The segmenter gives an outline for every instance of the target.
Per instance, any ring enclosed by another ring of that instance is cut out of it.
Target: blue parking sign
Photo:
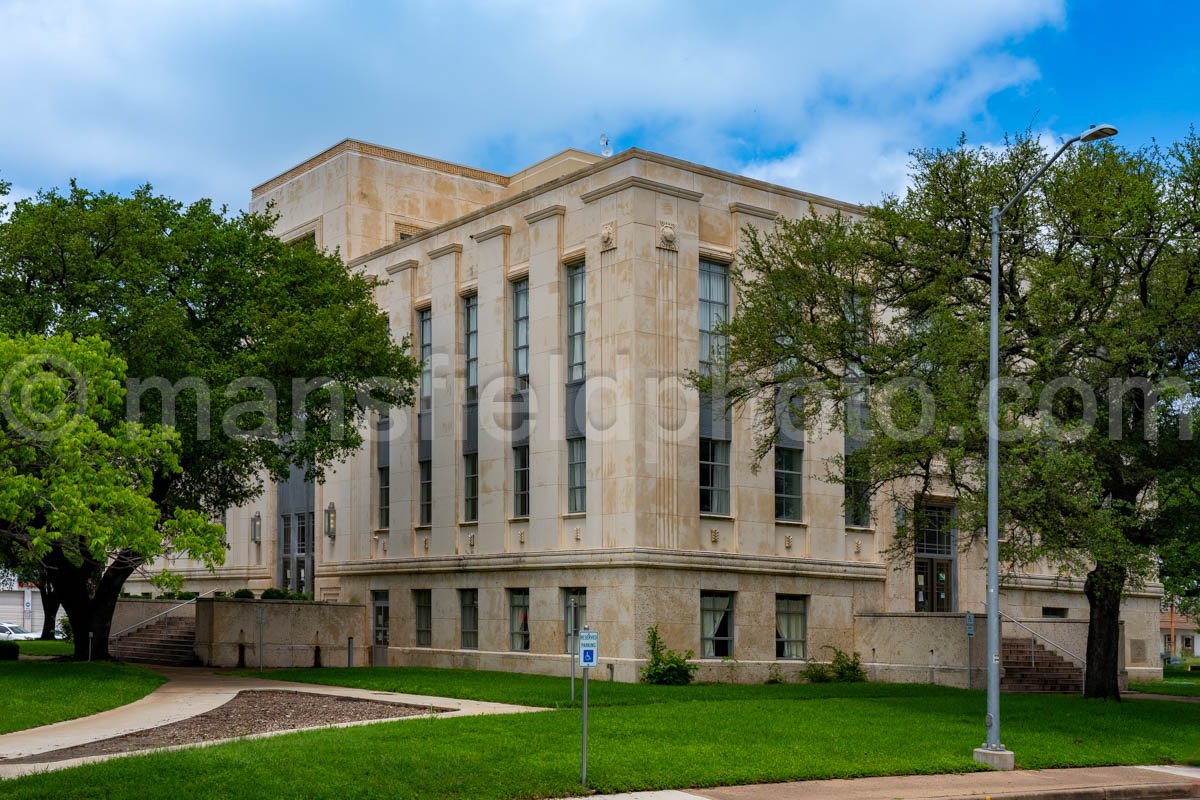
[[[598,632],[590,630],[584,630],[579,632],[579,657],[580,665],[584,670],[598,665]]]

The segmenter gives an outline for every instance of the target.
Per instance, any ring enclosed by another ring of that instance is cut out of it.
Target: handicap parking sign
[[[598,632],[591,630],[584,630],[579,632],[579,656],[580,664],[583,669],[587,669],[594,667],[598,664]]]

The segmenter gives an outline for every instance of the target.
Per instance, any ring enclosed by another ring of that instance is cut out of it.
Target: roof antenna
[[[611,156],[613,151],[607,134],[600,134],[601,155],[606,158]]]

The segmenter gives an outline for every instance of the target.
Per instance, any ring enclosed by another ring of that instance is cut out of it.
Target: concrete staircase
[[[196,634],[195,619],[191,617],[163,617],[124,634],[110,642],[110,654],[120,661],[176,666],[197,665],[199,661],[194,652]]]
[[[1001,653],[1002,665],[1001,690],[1010,692],[1081,693],[1083,688],[1083,672],[1080,666],[1027,637],[1002,638]]]

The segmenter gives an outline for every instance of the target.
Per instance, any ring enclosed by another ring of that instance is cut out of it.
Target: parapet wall
[[[368,665],[369,648],[367,611],[363,605],[283,601],[203,599],[196,603],[196,654],[206,666],[255,668],[260,665],[271,668],[294,667]]]

